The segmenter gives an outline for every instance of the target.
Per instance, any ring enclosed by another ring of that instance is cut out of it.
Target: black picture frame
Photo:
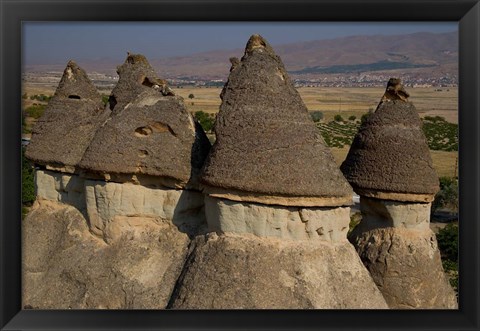
[[[383,329],[448,330],[480,330],[479,285],[479,218],[480,84],[480,5],[477,0],[432,0],[412,1],[342,0],[314,1],[300,0],[260,1],[238,0],[229,1],[211,0],[163,0],[118,1],[0,0],[1,27],[0,158],[0,233],[1,237],[0,302],[0,326],[2,330],[106,330],[154,330],[297,330],[322,329],[373,330]],[[21,303],[21,121],[21,21],[454,21],[459,22],[459,106],[460,260],[459,310],[297,310],[289,311],[267,310],[187,310],[183,311],[123,310],[92,310],[64,311],[21,310]]]

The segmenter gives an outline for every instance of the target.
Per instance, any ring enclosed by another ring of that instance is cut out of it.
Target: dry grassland
[[[371,109],[375,109],[384,92],[385,88],[329,88],[305,87],[298,90],[309,111],[314,111],[318,110],[324,112],[324,120],[331,121],[336,114],[341,114],[345,119],[352,115],[359,118]],[[415,104],[420,116],[442,116],[449,122],[454,123],[458,123],[458,88],[443,88],[439,91],[435,88],[409,88],[408,91],[411,95],[410,100]],[[221,100],[219,96],[221,91],[220,88],[178,88],[173,90],[185,99],[188,111],[195,112],[200,110],[209,113],[214,113],[218,112]],[[188,98],[188,94],[192,94],[196,97],[193,100]]]
[[[323,112],[325,121],[331,121],[336,114],[341,114],[345,119],[352,115],[359,117],[371,109],[375,109],[384,92],[385,88],[335,88],[305,87],[298,90],[309,111],[319,110]],[[411,99],[421,116],[442,116],[450,123],[458,123],[458,88],[441,88],[441,92],[436,88],[407,88]],[[188,87],[184,88],[172,88],[176,94],[184,98],[187,108],[190,112],[203,111],[209,113],[217,113],[221,102],[220,97],[221,88]],[[55,88],[51,86],[25,83],[23,92],[29,95],[40,94],[53,95]],[[195,95],[192,100],[187,97],[191,94]]]
[[[386,88],[299,88],[298,90],[302,97],[310,112],[316,110],[323,111],[326,121],[331,121],[336,114],[341,114],[345,119],[352,115],[358,118],[363,114],[375,109]],[[458,88],[441,89],[443,91],[436,91],[436,88],[408,88],[407,90],[410,94],[410,101],[413,102],[419,113],[422,117],[427,115],[432,116],[443,116],[449,122],[458,123]]]
[[[221,102],[220,98],[221,88],[204,88],[194,87],[192,88],[172,88],[173,91],[178,95],[184,98],[187,110],[193,113],[197,111],[203,111],[207,113],[217,113]],[[193,99],[189,99],[188,96],[191,94],[195,95]]]

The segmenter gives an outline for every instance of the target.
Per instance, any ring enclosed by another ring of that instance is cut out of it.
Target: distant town
[[[322,77],[308,78],[296,78],[292,74],[292,79],[296,87],[383,87],[385,83],[390,77],[395,76],[395,73],[390,73],[375,74],[371,73],[365,74],[361,74],[326,75]],[[458,86],[458,77],[455,75],[451,75],[427,77],[418,74],[412,75],[402,75],[402,80],[407,87],[434,87],[445,88]],[[195,76],[191,77],[166,77],[170,85],[178,88],[187,87],[222,87],[225,83],[227,79],[204,79],[200,77]],[[49,72],[24,72],[22,80],[30,84],[56,87],[63,73],[58,71],[51,71]],[[93,72],[88,75],[99,90],[110,90],[115,86],[119,76]]]

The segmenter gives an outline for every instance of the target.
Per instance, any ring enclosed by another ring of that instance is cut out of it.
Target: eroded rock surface
[[[145,56],[138,54],[132,54],[128,53],[125,62],[121,65],[117,67],[117,74],[119,75],[119,79],[109,98],[109,107],[115,114],[120,112],[141,93],[153,89],[164,95],[174,95],[174,93],[168,88],[167,81],[158,77],[155,71],[151,66]]]
[[[442,266],[436,239],[434,233],[429,229],[422,230],[388,227],[390,228],[376,229],[359,234],[354,234],[354,244],[364,264],[369,271],[391,309],[454,309],[458,308],[455,294],[447,279]]]
[[[400,201],[413,201],[428,202],[433,199],[426,199],[425,196],[433,197],[439,189],[439,181],[435,171],[426,139],[422,129],[422,122],[414,105],[407,100],[408,94],[399,81],[393,82],[389,80],[385,94],[377,108],[360,127],[347,156],[340,168],[349,182],[359,195],[365,195],[363,191],[372,191],[409,194],[409,200],[404,196]],[[415,199],[415,195],[419,195],[421,200]],[[391,196],[390,199],[399,200]]]
[[[348,242],[335,244],[324,242],[318,243],[279,240],[275,238],[266,239],[251,235],[226,234],[220,235],[210,234],[206,236],[199,236],[195,241],[196,248],[189,257],[184,273],[174,294],[170,307],[177,309],[319,309],[363,308],[368,309],[387,308],[385,301],[358,257],[353,247]]]
[[[228,80],[221,93],[222,102],[215,125],[216,141],[203,169],[201,181],[210,187],[256,193],[268,196],[295,197],[340,198],[345,206],[351,203],[352,190],[339,170],[333,156],[323,140],[298,92],[289,77],[282,62],[265,39],[258,35],[253,35],[247,43],[244,55],[240,62],[234,61]]]
[[[210,197],[206,196],[205,201],[205,209],[209,230],[221,233],[249,233],[261,237],[269,237],[282,238],[288,240],[308,240],[332,242],[345,242],[349,224],[350,208],[309,208],[270,206],[260,204],[244,203]]]
[[[112,98],[118,101],[110,118],[95,135],[80,162],[79,166],[89,178],[97,178],[102,176],[108,180],[110,176],[126,175],[147,176],[168,179],[162,180],[163,184],[175,188],[198,188],[198,175],[208,153],[211,145],[202,128],[186,109],[182,98],[171,93],[164,93],[162,89],[157,88],[161,80],[166,87],[166,81],[157,78],[146,59],[140,55],[129,55],[119,71],[120,77],[118,84],[112,92]],[[145,80],[151,82],[156,80],[158,84],[144,84]]]
[[[37,164],[54,166],[59,167],[69,172],[75,172],[75,168],[89,145],[99,127],[103,124],[110,114],[109,110],[104,107],[101,96],[96,89],[84,70],[79,67],[75,62],[69,61],[53,97],[49,102],[42,117],[37,120],[33,128],[31,141],[26,150],[25,156]]]
[[[123,184],[108,182],[85,180],[85,195],[88,218],[93,232],[106,237],[108,239],[118,236],[115,229],[122,224],[116,225],[122,217],[139,216],[158,218],[172,221],[180,231],[193,235],[205,224],[204,197],[200,192],[184,190],[150,188],[128,183]]]
[[[85,180],[77,175],[44,170],[35,170],[35,190],[37,198],[58,202],[74,206],[81,211],[86,211],[85,188]]]
[[[92,234],[83,215],[74,207],[40,199],[23,222],[22,254],[23,280],[23,306],[28,308],[49,309],[158,309],[166,307],[185,260],[189,241],[187,234],[181,232],[170,222],[159,218],[137,217],[126,217],[114,220],[122,224],[113,240],[109,244]]]
[[[425,230],[429,229],[430,223],[431,203],[413,203],[385,200],[374,199],[361,196],[360,199],[360,207],[362,215],[362,221],[358,226],[357,230],[362,232],[378,228],[385,228],[390,227],[412,229]]]

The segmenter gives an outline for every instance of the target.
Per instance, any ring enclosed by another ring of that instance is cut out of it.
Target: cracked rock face
[[[215,193],[216,189],[232,190],[263,195],[287,197],[305,197],[338,198],[334,205],[350,204],[352,193],[351,188],[339,170],[331,153],[325,145],[318,130],[309,115],[307,109],[293,85],[281,60],[262,37],[254,35],[250,39],[240,62],[234,61],[228,80],[221,94],[222,101],[215,125],[216,141],[206,161],[201,181],[208,186],[207,193]],[[247,194],[242,201],[257,202]],[[318,201],[311,204],[311,206],[323,205]],[[280,200],[275,204],[282,204]]]
[[[199,228],[205,224],[204,199],[203,194],[195,191],[168,189],[156,189],[127,183],[123,184],[88,180],[85,183],[85,191],[86,209],[92,232],[104,236],[107,241],[113,241],[119,237],[119,232],[123,226],[121,222],[131,216],[141,216],[159,218],[171,221],[182,232],[192,235],[196,234]]]
[[[435,194],[439,189],[439,183],[437,175],[434,169],[427,142],[422,129],[422,123],[414,106],[411,102],[405,101],[409,94],[398,84],[389,84],[386,92],[375,112],[371,114],[359,130],[355,137],[346,159],[342,164],[341,169],[345,176],[356,192],[360,195],[390,200],[405,201],[431,202]],[[397,98],[392,97],[395,93],[399,94]]]
[[[43,170],[35,170],[35,186],[36,198],[59,202],[73,206],[79,210],[83,211],[86,210],[85,191],[85,179],[76,175]]]
[[[424,230],[429,229],[430,221],[431,203],[413,203],[374,199],[362,196],[360,199],[360,207],[362,215],[362,222],[357,226],[359,226],[358,230],[367,231],[378,228],[385,228],[390,227],[411,229]]]
[[[181,232],[169,221],[151,217],[125,217],[121,221],[122,227],[114,241],[108,243],[89,232],[87,222],[81,213],[72,206],[41,200],[36,202],[34,208],[24,220],[22,228],[23,308],[44,309],[160,309],[166,307],[185,260],[189,241],[187,234]]]
[[[348,242],[334,244],[325,242],[318,244],[286,240],[260,238],[253,235],[224,234],[220,236],[210,234],[206,236],[198,236],[195,241],[196,249],[189,255],[184,272],[172,297],[170,308],[179,309],[341,309],[363,309],[387,308],[385,301],[353,248]]]
[[[37,199],[46,200],[61,204],[71,205],[81,212],[88,221],[90,232],[104,239],[109,243],[118,239],[124,225],[121,223],[131,217],[144,217],[157,218],[171,221],[182,232],[194,236],[205,224],[204,201],[203,194],[195,191],[160,188],[152,188],[130,183],[117,183],[85,179],[79,176],[49,171],[36,170],[35,182]]]
[[[360,233],[353,233],[354,243],[358,253],[384,297],[390,308],[395,309],[454,309],[458,308],[455,294],[447,279],[442,266],[436,239],[434,233],[429,229],[421,230],[389,227],[377,229]]]
[[[332,242],[347,242],[346,237],[349,225],[350,208],[306,208],[292,207],[270,206],[259,204],[237,202],[224,199],[213,198],[206,196],[205,201],[205,209],[209,230],[219,233],[249,233],[261,237],[267,237],[281,238],[287,240],[306,240]]]
[[[108,117],[110,111],[104,108],[101,97],[84,70],[79,67],[75,62],[69,61],[54,95],[46,107],[44,115],[38,120],[33,128],[31,141],[26,150],[26,157],[38,164],[61,168],[65,171],[74,172],[77,165],[98,129]]]

